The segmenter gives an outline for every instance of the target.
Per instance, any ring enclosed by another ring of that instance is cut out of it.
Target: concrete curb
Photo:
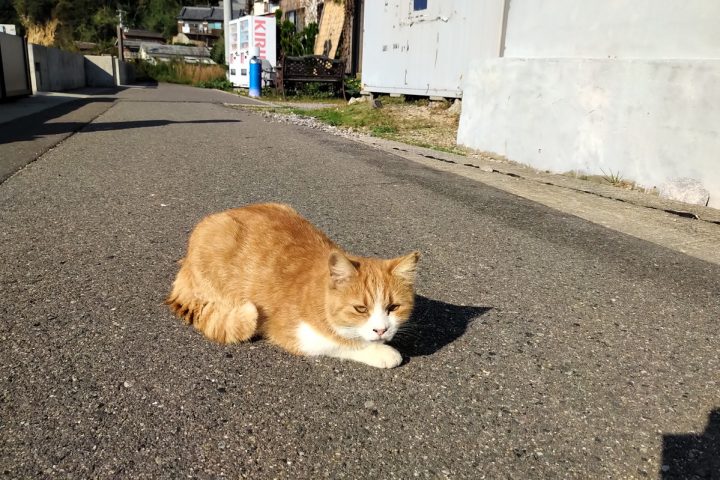
[[[443,162],[476,168],[488,172],[499,173],[549,185],[566,188],[579,192],[628,203],[677,215],[682,217],[720,224],[720,210],[708,207],[680,202],[633,190],[628,190],[609,185],[605,185],[557,174],[541,172],[525,166],[502,160],[495,159],[489,155],[463,156],[410,145],[373,137],[366,139],[357,139],[364,143],[377,145],[395,152],[407,153],[437,160]]]

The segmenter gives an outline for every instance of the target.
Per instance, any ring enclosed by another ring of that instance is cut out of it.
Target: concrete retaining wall
[[[119,85],[134,83],[134,68],[126,62],[119,62],[117,58],[112,56],[83,55],[75,53],[28,43],[28,52],[30,68],[30,74],[33,92],[40,91],[59,91],[75,89],[85,87],[113,87]]]
[[[31,81],[33,92],[40,91],[60,91],[85,87],[85,72],[83,55],[33,44],[28,44],[28,51]]]
[[[656,186],[670,198],[693,203],[705,203],[709,194],[709,206],[720,208],[720,108],[720,60],[696,61],[607,60],[591,59],[508,59],[477,60],[471,67],[466,84],[458,140],[462,145],[507,156],[511,160],[554,172],[577,170],[591,174],[618,173],[624,178],[648,187]]]
[[[85,58],[85,75],[87,87],[111,87],[116,86],[117,82],[116,80],[117,76],[115,57],[109,56],[87,55]]]

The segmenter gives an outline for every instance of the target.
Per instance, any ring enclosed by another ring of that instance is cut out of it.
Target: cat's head
[[[349,339],[384,342],[392,339],[398,329],[410,316],[414,302],[414,284],[417,264],[420,255],[417,251],[395,259],[385,259],[350,257],[337,250],[330,254],[328,261],[328,284],[327,299],[328,319],[332,327],[339,336]]]

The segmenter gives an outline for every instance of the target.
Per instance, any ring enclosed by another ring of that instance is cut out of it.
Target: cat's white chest
[[[298,348],[303,353],[310,356],[327,355],[332,355],[337,353],[342,347],[341,345],[321,334],[305,322],[301,322],[297,329]]]
[[[298,327],[297,332],[298,346],[300,351],[309,356],[318,356],[322,355],[357,361],[379,368],[392,368],[398,366],[402,361],[402,357],[396,350],[389,346],[378,342],[369,342],[357,348],[349,348],[339,344],[321,334],[306,323],[302,322]]]

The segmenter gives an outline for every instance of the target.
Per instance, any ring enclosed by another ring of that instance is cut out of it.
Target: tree
[[[0,24],[12,24],[21,27],[21,23],[14,6],[12,0],[0,0]],[[19,31],[18,34],[22,34]]]
[[[116,36],[117,15],[112,0],[59,0],[53,11],[54,16],[60,21],[61,25],[56,44],[70,49],[74,48],[73,42],[77,40],[105,44],[113,41]]]
[[[226,64],[225,57],[225,44],[224,37],[220,37],[217,41],[213,46],[210,54],[213,61],[218,64]]]
[[[161,33],[168,38],[176,33],[177,25],[176,18],[183,5],[207,5],[210,0],[0,0],[0,23],[22,24],[21,33],[26,33],[33,43],[40,43],[44,45],[54,45],[72,49],[74,41],[78,40],[98,43],[106,46],[115,42],[118,9],[126,11],[125,26],[142,28]]]
[[[57,1],[51,0],[14,0],[13,4],[17,14],[22,20],[23,16],[33,23],[46,23],[52,19],[52,13]]]
[[[140,6],[141,19],[141,24],[143,28],[162,33],[167,39],[177,33],[177,16],[182,6],[179,0],[148,0]]]

